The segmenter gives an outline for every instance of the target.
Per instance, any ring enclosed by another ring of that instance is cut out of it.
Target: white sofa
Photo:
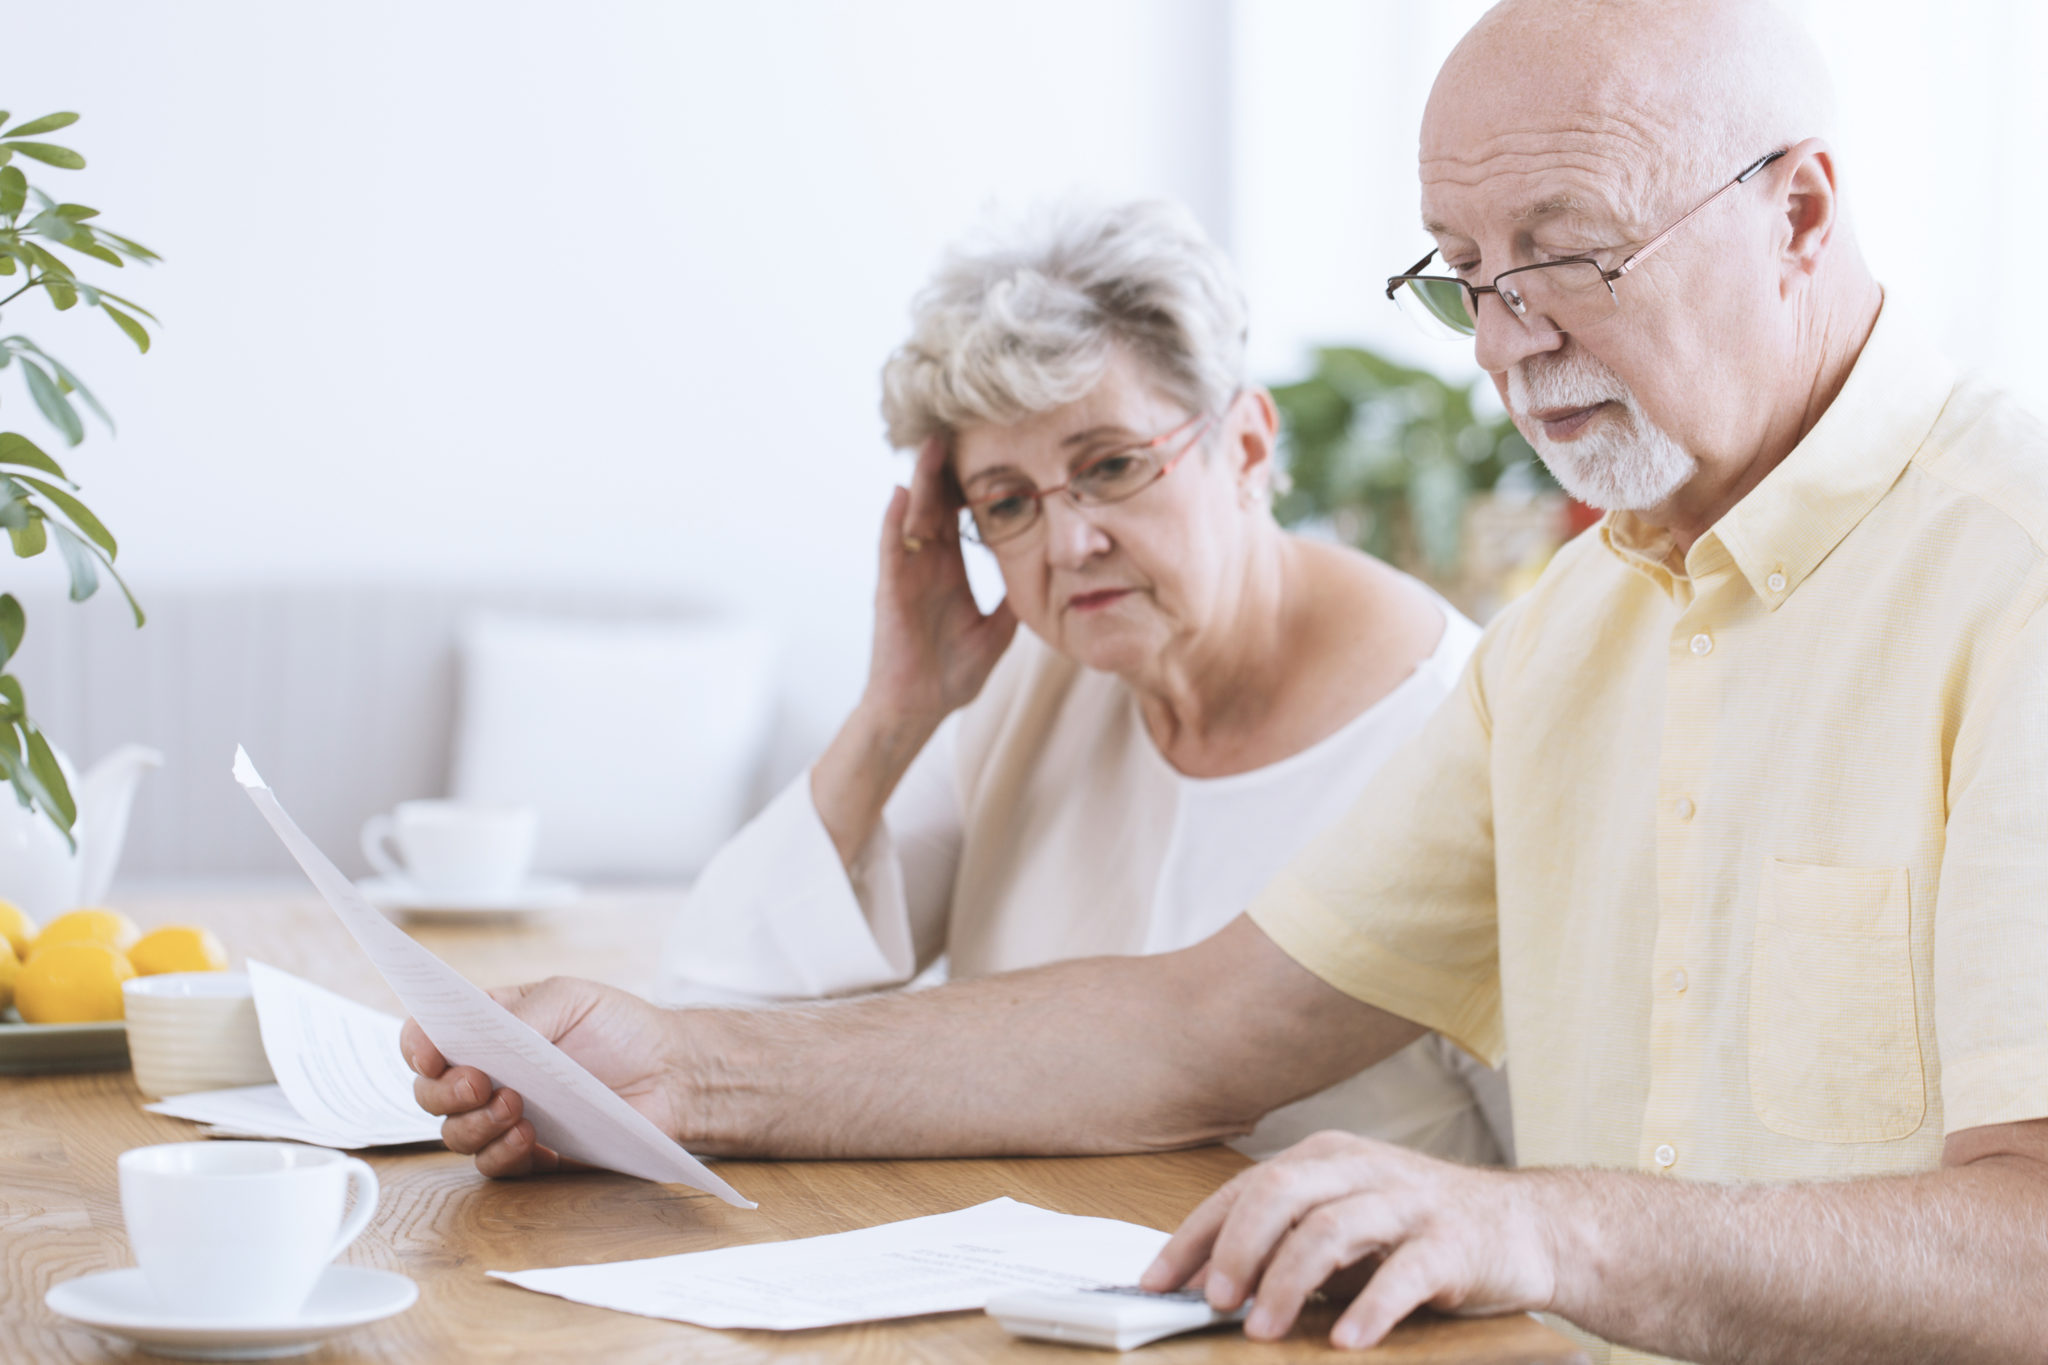
[[[335,585],[148,591],[149,624],[138,632],[111,590],[85,604],[22,594],[30,626],[14,665],[38,723],[82,768],[126,741],[160,748],[167,760],[140,788],[120,871],[122,880],[296,875],[295,869],[228,774],[234,748],[242,743],[308,833],[352,875],[368,871],[356,848],[363,819],[404,799],[449,793],[460,695],[457,640],[460,624],[480,612],[593,621],[692,621],[708,615],[700,604],[650,593]],[[778,699],[770,737],[749,767],[739,811],[750,812],[806,762],[820,740],[789,722],[790,708]]]

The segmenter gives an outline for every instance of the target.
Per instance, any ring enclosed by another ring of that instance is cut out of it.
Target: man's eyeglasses
[[[959,515],[962,536],[988,547],[1014,541],[1041,523],[1043,500],[1063,492],[1078,506],[1102,506],[1126,500],[1165,477],[1195,448],[1219,414],[1196,415],[1152,440],[1096,457],[1078,468],[1066,482],[1043,490],[1021,476],[1007,475],[977,481]],[[1183,443],[1168,455],[1177,440]]]
[[[1727,192],[1745,183],[1790,151],[1782,148],[1754,161],[1728,182],[1649,240],[1611,271],[1584,257],[1545,262],[1498,273],[1490,285],[1473,285],[1456,277],[1418,274],[1438,254],[1434,249],[1405,272],[1388,280],[1386,294],[1427,331],[1438,335],[1475,336],[1480,295],[1495,294],[1526,327],[1539,330],[1539,319],[1548,321],[1547,331],[1576,332],[1601,323],[1619,310],[1614,284],[1658,250],[1682,225]]]

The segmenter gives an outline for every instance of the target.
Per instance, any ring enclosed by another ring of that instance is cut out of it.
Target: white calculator
[[[1015,1290],[996,1295],[987,1303],[986,1312],[1014,1335],[1077,1345],[1126,1350],[1168,1337],[1221,1323],[1242,1321],[1249,1303],[1226,1315],[1211,1308],[1197,1288],[1155,1294],[1130,1285],[1074,1290]]]

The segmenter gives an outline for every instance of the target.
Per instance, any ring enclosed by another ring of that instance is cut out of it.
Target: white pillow
[[[453,793],[457,799],[533,805],[539,814],[536,866],[544,871],[612,877],[682,878],[695,873],[741,824],[760,768],[774,711],[772,637],[762,628],[717,620],[608,621],[485,614],[465,620],[460,632],[461,676]]]

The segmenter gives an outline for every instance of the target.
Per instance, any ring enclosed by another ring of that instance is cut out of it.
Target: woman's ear
[[[1242,501],[1247,507],[1262,499],[1273,483],[1277,470],[1278,412],[1269,392],[1262,388],[1248,388],[1240,393],[1225,412],[1223,420]]]

